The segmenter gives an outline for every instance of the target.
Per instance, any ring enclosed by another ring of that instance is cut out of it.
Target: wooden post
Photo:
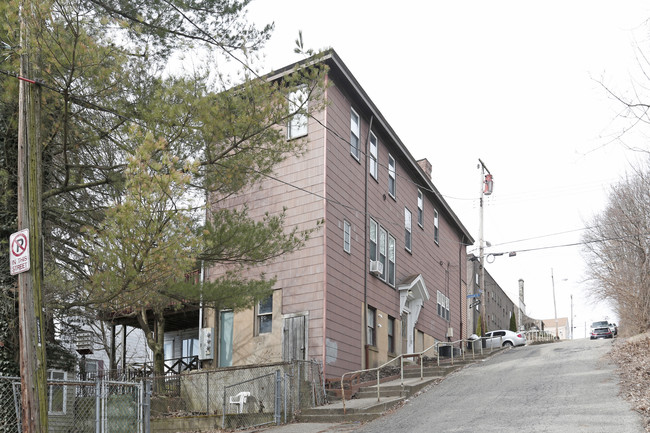
[[[20,74],[21,78],[19,92],[18,161],[18,229],[29,228],[30,271],[19,274],[18,280],[19,302],[19,324],[22,426],[24,433],[47,433],[47,402],[46,383],[47,375],[46,362],[45,323],[42,305],[42,275],[41,212],[41,185],[40,86],[34,82],[36,74],[31,62],[30,25],[32,21],[33,6],[29,0],[21,0],[20,9],[20,35],[21,41]]]

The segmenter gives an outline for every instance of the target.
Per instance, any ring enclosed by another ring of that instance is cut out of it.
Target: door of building
[[[231,311],[221,311],[220,315],[219,350],[219,367],[225,367],[232,366],[233,335],[233,325],[234,313]]]
[[[414,342],[415,322],[414,324],[413,316],[407,307],[402,313],[401,318],[403,349],[403,353],[407,353],[409,354],[414,352]]]
[[[307,315],[301,314],[297,315],[284,316],[283,329],[283,361],[302,360],[307,359]]]

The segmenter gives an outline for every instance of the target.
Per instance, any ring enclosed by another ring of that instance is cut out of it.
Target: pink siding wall
[[[373,131],[378,138],[378,182],[369,176],[368,189],[368,214],[396,238],[396,284],[414,274],[422,274],[430,296],[420,314],[416,329],[444,341],[448,326],[454,328],[454,340],[461,337],[461,312],[464,308],[461,290],[461,275],[465,274],[466,262],[465,248],[460,243],[460,236],[442,207],[432,195],[424,189],[424,223],[422,229],[417,222],[417,183],[423,183],[408,162],[374,120]],[[350,106],[362,117],[361,140],[361,164],[350,153],[350,145],[333,134],[328,135],[327,146],[327,253],[328,257],[327,278],[327,338],[338,342],[337,360],[329,359],[328,374],[365,368],[361,363],[362,311],[364,284],[364,217],[365,148],[370,120],[339,87],[334,86],[329,89],[328,126],[335,129],[338,134],[349,140],[350,130]],[[367,300],[369,305],[387,313],[399,320],[399,295],[397,290],[374,276],[367,275]],[[396,199],[388,195],[388,153],[395,157],[397,178]],[[437,289],[450,298],[450,323],[437,315]],[[404,230],[404,206],[412,212],[412,252],[405,251]],[[352,251],[349,255],[343,251],[343,219],[352,223]],[[433,223],[434,207],[439,213],[440,243],[433,242]],[[342,347],[347,340],[350,347]],[[387,331],[378,328],[377,333]]]
[[[322,127],[313,119],[309,119],[309,145],[304,155],[290,158],[276,167],[275,176],[287,183],[281,183],[275,180],[267,179],[239,195],[220,202],[218,206],[229,207],[240,207],[246,204],[249,209],[249,215],[256,220],[262,219],[265,213],[276,214],[287,208],[286,228],[290,231],[295,225],[302,229],[315,228],[318,221],[324,218],[323,182],[324,176],[324,136]],[[263,271],[268,278],[277,277],[275,288],[282,290],[282,314],[308,313],[308,333],[309,339],[307,355],[309,359],[318,359],[323,357],[323,322],[324,270],[324,231],[322,228],[311,236],[304,247],[298,251],[279,258],[273,262],[250,270],[244,274],[257,277]],[[219,268],[210,269],[209,278],[216,278],[219,272]],[[252,344],[248,341],[234,341],[235,345]],[[269,362],[281,361],[281,359],[268,359]],[[322,121],[322,113],[315,116]],[[274,327],[273,332],[283,332]],[[255,319],[251,310],[251,320]]]
[[[308,193],[273,180],[266,180],[246,193],[222,202],[221,206],[240,206],[247,202],[252,217],[261,219],[265,212],[278,213],[285,205],[288,209],[287,227],[313,228],[319,219],[325,218],[325,226],[310,239],[304,248],[252,272],[256,274],[261,271],[278,279],[276,288],[282,289],[282,314],[308,312],[309,338],[308,359],[320,359],[328,377],[339,377],[342,373],[362,368],[364,326],[362,319],[364,296],[364,277],[367,277],[367,300],[370,305],[400,320],[398,291],[377,278],[364,273],[366,218],[364,212],[365,152],[370,116],[334,81],[327,91],[329,103],[325,112],[315,114],[331,130],[326,132],[319,122],[309,119],[309,149],[303,157],[290,159],[276,168],[277,177],[312,193]],[[461,309],[463,305],[460,275],[465,275],[466,263],[465,249],[460,243],[460,233],[433,194],[424,190],[424,229],[417,224],[417,187],[413,182],[423,183],[419,175],[375,120],[373,131],[379,139],[379,180],[368,177],[368,213],[396,238],[396,284],[414,274],[422,274],[430,296],[421,312],[416,328],[429,336],[443,340],[448,326],[454,327],[454,340],[461,337]],[[357,161],[350,153],[350,106],[361,116],[361,161]],[[437,315],[437,289],[447,294],[450,300],[451,320],[450,325]],[[396,161],[397,183],[396,200],[390,197],[387,192],[389,151]],[[412,211],[412,253],[404,249],[404,206]],[[343,220],[351,224],[351,254],[343,251]],[[440,231],[440,245],[433,242],[433,208],[439,211]],[[399,333],[396,342],[398,352],[402,347]],[[376,332],[387,332],[383,327]]]

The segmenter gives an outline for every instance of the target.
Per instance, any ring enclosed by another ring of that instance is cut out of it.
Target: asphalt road
[[[507,350],[481,363],[470,366],[447,377],[444,381],[411,400],[401,408],[374,421],[348,431],[364,433],[407,432],[411,433],[438,432],[595,432],[644,433],[642,419],[620,395],[615,368],[605,356],[611,346],[611,340],[575,340],[549,344],[520,347]]]

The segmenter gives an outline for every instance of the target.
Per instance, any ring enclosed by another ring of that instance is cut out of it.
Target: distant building
[[[486,322],[487,326],[486,332],[501,329],[510,329],[510,318],[514,313],[516,316],[518,310],[515,304],[494,279],[485,269],[485,276],[484,285],[486,293],[484,298],[479,297],[481,296],[472,297],[480,294],[479,288],[480,268],[480,263],[477,256],[471,255],[468,256],[469,263],[467,269],[468,274],[467,278],[468,284],[468,298],[467,302],[470,313],[467,320],[468,326],[467,333],[470,335],[476,332],[478,322],[481,310],[479,300],[485,299],[485,310],[487,318]]]
[[[556,319],[542,319],[543,326],[545,331],[554,336],[557,335],[560,340],[569,339],[570,337],[570,326],[569,319],[565,317],[557,319],[557,328],[556,325]]]

